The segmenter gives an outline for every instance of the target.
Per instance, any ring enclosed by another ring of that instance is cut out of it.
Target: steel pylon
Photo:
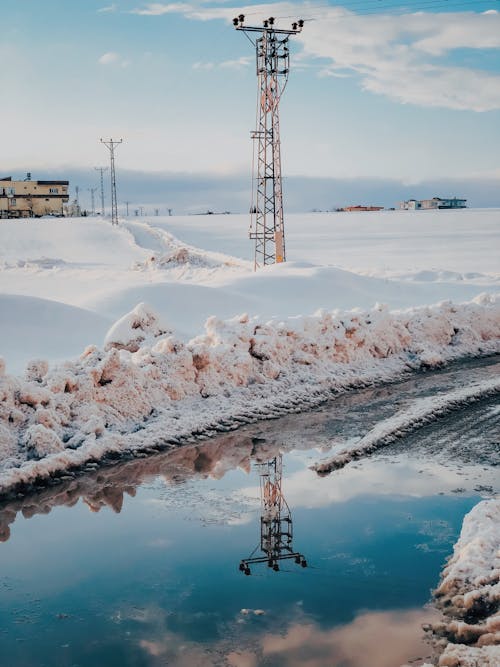
[[[275,21],[273,17],[264,21],[262,26],[244,26],[244,14],[232,20],[235,28],[246,33],[258,33],[254,43],[256,50],[256,68],[258,80],[258,96],[256,128],[251,135],[254,142],[254,166],[250,228],[249,237],[255,241],[254,269],[270,264],[280,263],[286,260],[281,163],[281,154],[279,120],[279,103],[288,80],[290,61],[288,44],[290,36],[301,32],[304,22],[300,20],[292,24],[292,30],[275,28]]]
[[[249,558],[242,559],[238,569],[246,575],[251,575],[250,564],[265,563],[275,571],[279,571],[279,561],[293,559],[296,564],[306,567],[308,563],[302,554],[293,550],[293,523],[290,510],[282,492],[282,455],[280,454],[271,460],[257,464],[260,475],[261,514],[260,521],[260,543]],[[264,555],[253,555],[259,550]]]

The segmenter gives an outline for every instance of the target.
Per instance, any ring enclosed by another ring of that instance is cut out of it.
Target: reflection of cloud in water
[[[157,638],[140,640],[140,646],[150,657],[154,666],[167,664],[173,667],[215,666],[238,667],[324,667],[328,666],[337,667],[398,667],[411,664],[415,667],[429,659],[430,649],[425,640],[422,625],[437,620],[439,615],[431,609],[412,609],[361,613],[351,623],[327,629],[322,628],[307,618],[293,620],[286,625],[276,628],[268,627],[259,631],[254,626],[250,629],[236,623],[226,628],[221,639],[211,644],[198,644],[164,627]]]
[[[428,463],[402,455],[391,457],[391,461],[373,458],[369,461],[350,466],[321,479],[313,472],[307,469],[297,471],[284,479],[284,492],[290,506],[294,508],[300,507],[313,508],[325,507],[338,502],[345,502],[362,495],[382,495],[420,497],[433,496],[441,492],[449,493],[458,489],[463,492],[473,492],[478,480],[489,481],[493,486],[498,482],[496,469],[483,470],[475,466],[454,466],[442,467],[434,462]],[[240,490],[243,495],[250,496],[258,493],[257,487],[247,487]]]
[[[370,667],[398,667],[406,662],[429,652],[422,639],[422,624],[429,621],[430,612],[423,610],[374,612],[360,615],[349,624],[328,630],[324,630],[313,624],[297,624],[290,626],[285,635],[277,634],[267,634],[262,640],[262,651],[265,658],[272,657],[271,663],[276,666],[291,667],[325,667],[325,665],[342,665],[342,667],[367,667],[367,655]]]

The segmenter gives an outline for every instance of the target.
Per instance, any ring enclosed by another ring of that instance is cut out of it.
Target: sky
[[[241,5],[213,0],[169,3],[134,0],[88,0],[76,2],[65,0],[0,0],[2,15],[0,54],[3,64],[0,115],[3,125],[0,167],[2,174],[18,177],[31,170],[34,178],[59,177],[78,175],[82,192],[99,184],[93,166],[108,165],[109,154],[98,138],[124,138],[116,153],[120,202],[133,198],[136,203],[168,204],[184,212],[203,208],[249,210],[252,150],[250,132],[255,125],[256,81],[253,45],[231,26],[233,16],[244,12],[247,24],[260,25],[263,18],[275,15],[279,26],[288,27],[294,18],[305,18],[304,31],[292,39],[291,76],[280,106],[285,207],[287,178],[294,188],[290,203],[294,210],[354,203],[379,203],[388,206],[407,196],[465,196],[477,206],[500,206],[500,0],[408,0],[403,6],[396,0],[347,0],[339,6],[320,1]],[[150,172],[157,191],[142,195],[138,186]],[[135,175],[141,174],[131,191],[119,185],[134,184]]]

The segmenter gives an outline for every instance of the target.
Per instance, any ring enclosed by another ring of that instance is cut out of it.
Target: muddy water
[[[475,379],[485,379],[500,370],[498,362],[491,358],[412,378],[395,385],[340,397],[315,412],[252,426],[202,444],[98,471],[51,490],[0,507],[0,664],[11,667],[96,666],[231,666],[392,667],[421,664],[431,651],[423,639],[422,624],[434,619],[429,595],[458,535],[463,517],[483,496],[498,492],[500,409],[492,398],[419,431],[375,455],[321,479],[308,468],[334,447],[363,435],[372,425],[416,397],[456,387]],[[250,577],[239,571],[239,562],[260,550],[259,464],[284,455],[282,489],[293,518],[293,549],[307,558],[306,569],[291,560],[281,561],[277,573],[265,563],[252,565]]]

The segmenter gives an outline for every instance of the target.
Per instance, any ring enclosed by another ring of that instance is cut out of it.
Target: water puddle
[[[320,478],[309,467],[337,444],[361,433],[395,401],[388,388],[343,398],[315,412],[248,427],[205,443],[96,471],[34,496],[14,501],[0,508],[0,652],[3,664],[13,667],[177,666],[282,667],[367,667],[395,667],[422,664],[431,653],[421,626],[436,619],[436,613],[428,604],[445,560],[459,534],[463,517],[486,493],[499,491],[494,457],[498,454],[498,409],[491,400],[427,427],[374,456]]]

